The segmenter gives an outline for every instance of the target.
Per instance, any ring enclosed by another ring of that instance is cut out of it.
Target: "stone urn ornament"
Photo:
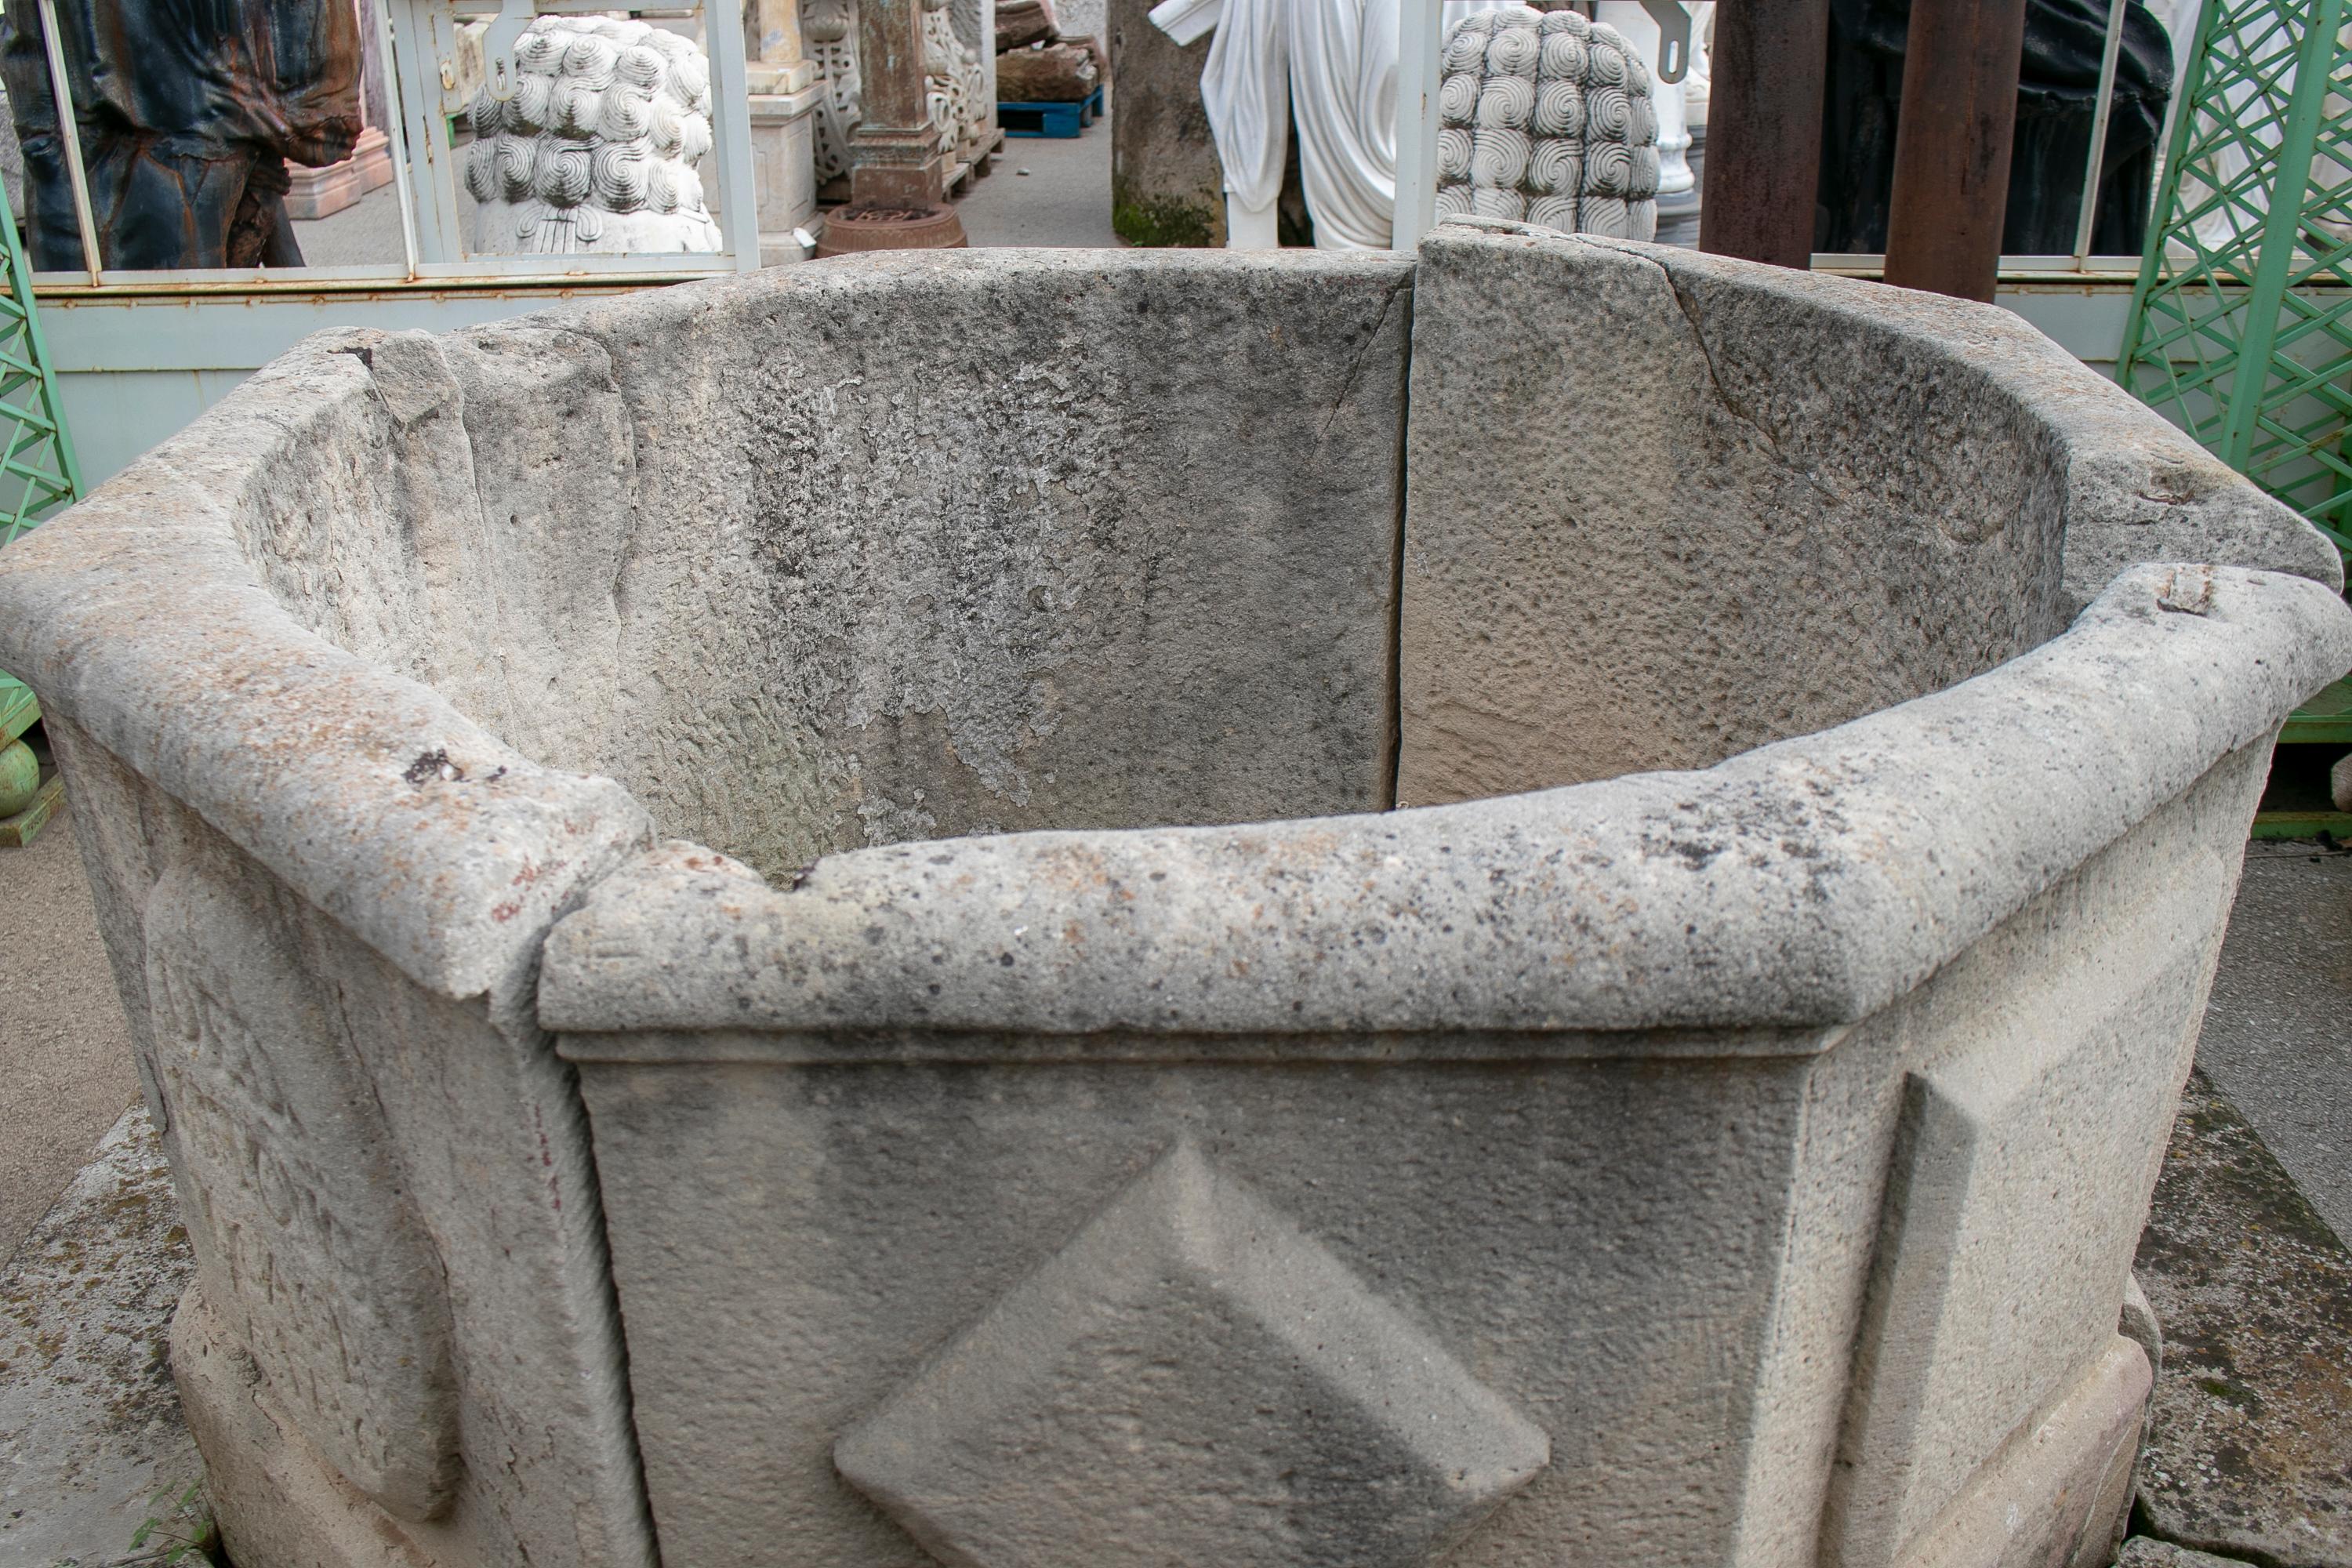
[[[466,153],[465,179],[476,202],[475,248],[488,254],[654,254],[719,251],[725,240],[705,201],[698,166],[712,149],[710,77],[708,57],[689,38],[638,20],[541,15],[518,37],[513,47],[514,72],[485,81],[470,108],[475,139]]]
[[[1623,239],[1650,240],[1655,233],[1660,163],[1650,68],[1613,26],[1591,22],[1580,12],[1510,5],[1462,17],[1447,31],[1442,52],[1436,214],[1440,219],[1474,216]]]

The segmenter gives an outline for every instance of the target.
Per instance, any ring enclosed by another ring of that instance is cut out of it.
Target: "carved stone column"
[[[815,77],[815,66],[806,58],[803,43],[799,0],[751,0],[742,10],[746,35],[747,75],[753,94],[791,94],[808,85]]]
[[[805,57],[799,0],[748,0],[743,9],[754,179],[762,263],[769,264],[804,258],[811,251],[797,237],[816,227],[815,113],[823,91],[815,63]]]
[[[931,207],[942,203],[944,169],[938,128],[931,123],[926,88],[920,0],[859,0],[858,10],[862,118],[850,138],[853,206]]]

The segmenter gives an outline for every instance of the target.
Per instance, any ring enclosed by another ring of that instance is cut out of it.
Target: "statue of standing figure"
[[[1511,0],[1445,0],[1439,213],[1475,212],[1645,240],[1655,233],[1661,120],[1682,136],[1681,85],[1658,83],[1643,58],[1659,33],[1639,3],[1605,0],[1601,11],[1627,13],[1628,33],[1563,6],[1546,13]],[[1402,0],[1169,0],[1152,15],[1180,44],[1216,29],[1200,85],[1223,171],[1229,247],[1266,249],[1278,244],[1276,216],[1292,123],[1297,125],[1299,174],[1318,248],[1387,248],[1395,200],[1399,43]],[[1688,184],[1677,157],[1673,173]]]

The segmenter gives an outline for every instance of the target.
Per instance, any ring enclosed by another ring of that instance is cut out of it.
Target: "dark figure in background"
[[[288,162],[321,166],[348,156],[361,130],[359,28],[350,0],[58,0],[57,12],[104,267],[123,269],[301,266],[303,260],[284,211]],[[84,263],[37,7],[31,0],[9,0],[0,21],[0,69],[25,154],[31,262],[37,269],[79,270]]]
[[[2071,255],[2091,142],[2109,0],[2028,0],[2014,143],[2001,248],[2008,255]],[[1910,0],[1832,0],[1815,248],[1823,253],[1880,253],[1885,246]],[[2094,254],[2137,256],[2144,243],[2160,131],[2174,87],[2171,43],[2163,25],[2137,0],[2127,6],[2092,237]]]

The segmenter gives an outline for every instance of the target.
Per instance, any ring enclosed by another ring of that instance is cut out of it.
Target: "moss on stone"
[[[1218,244],[1213,215],[1202,207],[1181,200],[1161,198],[1146,201],[1122,201],[1114,205],[1113,229],[1130,245],[1150,247],[1213,247]]]

